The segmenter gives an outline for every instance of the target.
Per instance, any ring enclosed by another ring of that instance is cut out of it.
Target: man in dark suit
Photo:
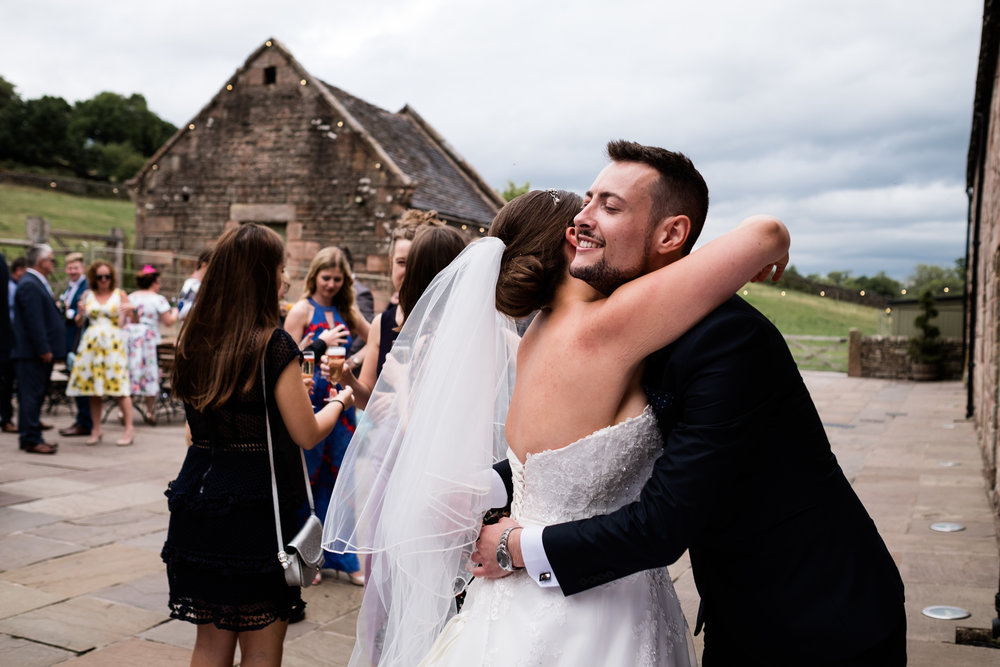
[[[88,288],[82,253],[77,252],[66,255],[64,268],[68,281],[67,287],[60,298],[63,308],[67,353],[75,352],[80,338],[81,328],[76,322],[76,315],[82,305],[81,298]],[[77,396],[75,399],[76,413],[74,424],[59,430],[60,435],[66,437],[90,435],[93,425],[90,407],[90,400],[88,396]]]
[[[9,294],[10,272],[4,255],[0,252],[0,294],[3,298],[3,311],[0,315],[0,430],[6,430],[11,428],[12,414],[9,389],[13,387],[13,366],[10,360],[14,342],[9,309]]]
[[[15,362],[18,387],[18,420],[21,449],[31,453],[54,454],[57,450],[57,444],[44,442],[41,433],[40,415],[53,365],[54,360],[65,355],[65,330],[48,281],[55,267],[53,251],[47,244],[33,245],[26,253],[28,268],[18,284],[15,294],[13,327],[15,344],[12,356]]]
[[[702,603],[694,632],[705,631],[704,665],[903,665],[906,661],[902,580],[875,526],[838,465],[817,412],[781,334],[764,316],[735,295],[675,342],[647,358],[643,384],[664,436],[664,451],[637,501],[610,514],[553,526],[520,528],[510,518],[484,528],[474,556],[476,576],[505,576],[497,557],[510,568],[524,567],[540,586],[557,586],[568,596],[641,570],[670,565],[687,549]],[[607,147],[612,162],[597,178],[575,223],[577,239],[589,241],[586,254],[577,252],[569,271],[606,294],[637,276],[670,263],[692,250],[709,205],[706,185],[692,165],[687,179],[662,166],[688,160],[678,154],[629,142],[613,142]],[[666,216],[685,216],[687,228],[675,254],[656,254],[644,240],[645,230]],[[609,176],[638,167],[642,177],[623,193],[608,191]],[[503,461],[497,468],[510,494],[509,466]],[[631,210],[652,211],[643,220]]]

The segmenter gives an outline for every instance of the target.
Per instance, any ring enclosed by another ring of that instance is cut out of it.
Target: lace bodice
[[[513,480],[512,518],[524,524],[548,525],[607,513],[637,499],[643,485],[650,475],[655,461],[662,452],[662,440],[656,418],[648,405],[641,414],[618,424],[599,430],[565,447],[529,455],[524,465],[508,450]]]

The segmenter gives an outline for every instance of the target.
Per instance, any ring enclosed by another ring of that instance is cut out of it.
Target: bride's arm
[[[620,286],[607,299],[594,303],[598,315],[588,318],[583,340],[595,340],[611,346],[626,357],[623,361],[638,361],[672,342],[733,295],[746,282],[766,279],[775,267],[774,280],[779,278],[788,260],[789,234],[784,224],[773,216],[757,215],[746,219],[736,228],[687,256]]]

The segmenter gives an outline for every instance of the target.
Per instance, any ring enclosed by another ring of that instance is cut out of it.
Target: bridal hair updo
[[[566,230],[582,207],[582,198],[565,190],[532,190],[508,202],[497,215],[491,225],[489,235],[499,238],[507,246],[502,256],[496,291],[496,306],[499,311],[514,318],[525,317],[549,303],[553,297],[557,285],[564,277],[568,259],[564,250]]]

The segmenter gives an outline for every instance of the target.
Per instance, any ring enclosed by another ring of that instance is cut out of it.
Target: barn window
[[[264,68],[264,84],[268,85],[276,83],[276,66],[269,66]]]

